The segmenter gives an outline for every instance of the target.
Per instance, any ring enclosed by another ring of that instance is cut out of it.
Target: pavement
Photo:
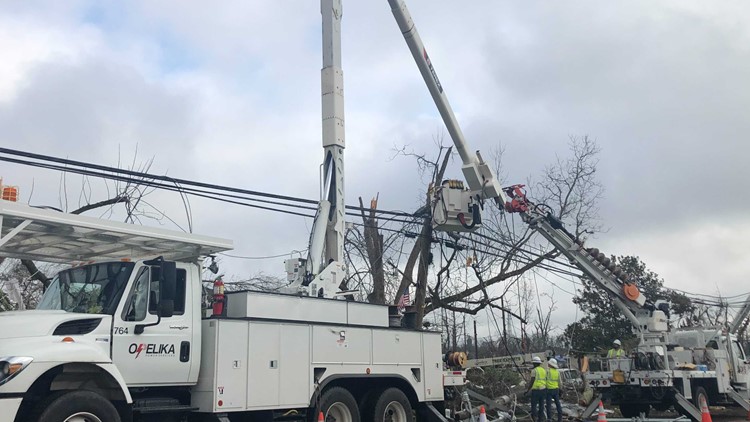
[[[728,422],[730,421],[735,422],[746,421],[748,416],[744,409],[738,408],[728,408],[718,407],[709,409],[713,421],[718,422]],[[649,416],[654,418],[667,417],[676,417],[679,415],[675,412],[656,412],[652,411]]]

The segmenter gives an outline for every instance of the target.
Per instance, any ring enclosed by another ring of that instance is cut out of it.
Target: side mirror
[[[161,302],[168,300],[173,302],[176,295],[177,278],[176,265],[175,261],[162,261],[160,267],[160,295]]]
[[[169,299],[174,300],[176,295],[177,283],[177,274],[176,263],[173,261],[167,261],[162,257],[158,257],[148,261],[144,261],[144,264],[151,267],[152,282],[158,282],[160,295],[159,300]]]
[[[174,316],[174,300],[176,295],[177,281],[176,263],[172,261],[166,261],[161,257],[148,261],[144,261],[144,264],[151,266],[152,282],[159,282],[159,296],[158,301],[153,291],[151,291],[150,303],[156,304],[157,322],[148,324],[137,324],[134,328],[134,334],[142,334],[146,327],[158,325],[162,318],[168,318]]]
[[[170,299],[165,299],[161,301],[159,308],[159,316],[164,318],[168,318],[173,316],[174,312],[174,301]]]

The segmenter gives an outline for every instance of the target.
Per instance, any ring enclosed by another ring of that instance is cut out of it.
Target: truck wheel
[[[702,395],[706,402],[706,405],[709,406],[709,397],[706,391],[703,387],[698,386],[693,389],[692,393],[692,397],[690,401],[700,412],[700,398]],[[674,407],[678,412],[680,414],[689,418],[691,417],[691,414],[685,410],[675,402]]]
[[[695,387],[692,400],[694,405],[700,410],[701,409],[701,405],[700,400],[702,396],[705,401],[707,407],[708,405],[709,407],[709,397],[706,391],[703,387],[697,386],[699,387]]]
[[[360,422],[360,412],[356,401],[349,391],[341,387],[331,387],[323,393],[320,402],[320,407],[318,411],[323,413],[325,422]],[[317,420],[317,411],[316,416],[315,420]]]
[[[39,405],[41,413],[38,418],[37,422],[121,422],[121,418],[113,404],[100,395],[96,393],[88,391],[72,391],[54,395]]]
[[[380,396],[377,401],[374,408],[374,422],[414,422],[414,416],[411,404],[409,400],[403,392],[397,388],[388,388]]]

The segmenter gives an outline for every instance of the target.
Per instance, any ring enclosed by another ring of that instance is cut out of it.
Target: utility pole
[[[501,295],[500,301],[501,299],[501,303],[502,313],[501,311],[502,317],[502,334],[504,343],[507,344],[506,322],[505,308],[504,301],[504,299]]]
[[[474,338],[474,359],[478,359],[479,358],[478,347],[477,326],[477,322],[475,318],[473,322]]]
[[[457,325],[455,311],[452,311],[452,324],[453,328],[452,337],[452,347],[454,351],[458,351],[457,344],[457,336],[458,338],[457,329]]]
[[[467,342],[468,332],[466,329],[466,315],[464,312],[463,317],[462,328],[463,332],[464,342],[464,349],[466,353],[468,353],[467,346]]]

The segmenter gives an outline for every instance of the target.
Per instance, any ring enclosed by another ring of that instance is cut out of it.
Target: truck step
[[[602,401],[603,397],[600,393],[597,397],[592,400],[588,407],[584,410],[582,414],[580,415],[581,419],[586,420],[590,418],[594,413],[597,409],[599,404]]]
[[[178,406],[150,407],[144,408],[134,408],[134,411],[143,414],[166,413],[186,413],[195,411],[199,409],[198,407],[193,407],[189,405],[180,405]]]
[[[747,411],[750,411],[750,402],[749,402],[741,395],[736,391],[732,389],[730,389],[727,394],[728,396]]]
[[[687,399],[681,394],[675,391],[675,405],[680,407],[690,414],[693,420],[697,421],[701,421],[702,419],[701,411],[697,408]]]
[[[189,405],[181,404],[178,400],[170,398],[148,398],[146,399],[137,399],[134,404],[133,411],[142,414],[167,413],[185,413],[194,411],[198,409],[197,407],[193,407]]]

